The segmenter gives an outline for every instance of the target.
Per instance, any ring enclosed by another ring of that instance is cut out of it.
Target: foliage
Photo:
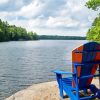
[[[38,39],[38,35],[36,33],[30,32],[26,32],[28,31],[24,28],[15,26],[16,25],[10,25],[6,22],[5,22],[0,19],[0,42],[5,41],[12,41],[25,40],[37,40]]]
[[[87,38],[88,40],[92,40],[100,42],[100,16],[96,18],[93,23],[91,29],[90,28],[87,34]]]
[[[93,8],[91,9],[95,10],[100,7],[100,0],[89,0],[86,4],[86,6],[89,8]]]
[[[38,40],[38,36],[36,32],[33,33],[32,31],[30,32],[28,32],[28,36],[29,34],[28,38],[32,40]]]
[[[96,17],[96,18],[92,24],[92,27],[88,30],[87,34],[87,38],[88,40],[100,42],[100,13],[98,17]],[[97,10],[100,6],[100,0],[89,0],[86,4],[88,8],[92,8],[93,10]]]

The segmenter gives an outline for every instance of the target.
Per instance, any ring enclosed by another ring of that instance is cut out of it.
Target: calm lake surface
[[[39,41],[28,41],[10,42],[1,42],[0,45],[0,100],[2,100],[5,98],[6,98],[16,92],[33,84],[42,82],[55,80],[55,75],[50,71],[57,69],[71,71],[71,51],[78,46],[87,42],[84,40],[41,40]]]

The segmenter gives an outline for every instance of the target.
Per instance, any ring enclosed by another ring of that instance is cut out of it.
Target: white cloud
[[[36,16],[40,14],[38,13],[41,13],[42,10],[44,5],[41,3],[35,0],[36,1],[34,1],[28,5],[27,6],[23,6],[19,12],[18,11],[18,15],[23,16],[27,18],[31,18]]]
[[[8,2],[10,0],[0,0],[0,4],[3,4]]]
[[[54,17],[49,17],[48,21],[47,22],[47,26],[52,27],[73,27],[78,25],[80,23],[78,21],[74,20],[69,17],[63,18],[65,17],[58,17],[52,18]]]

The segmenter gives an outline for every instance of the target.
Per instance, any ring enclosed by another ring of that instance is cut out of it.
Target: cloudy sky
[[[78,36],[85,36],[87,31],[88,30],[97,14],[97,12],[91,10],[84,6],[87,0],[0,0],[0,18],[5,21],[8,21],[9,24],[15,24],[16,26],[20,26],[25,28],[29,31],[34,31],[38,33],[40,35],[44,34],[45,35],[60,35],[73,36],[71,35]]]

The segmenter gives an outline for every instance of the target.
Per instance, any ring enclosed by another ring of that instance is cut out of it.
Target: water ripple
[[[0,43],[0,100],[2,100],[7,97],[16,92],[24,88],[25,88],[34,83],[40,83],[42,82],[55,80],[55,76],[51,71],[56,69],[67,70],[71,71],[71,52],[73,49],[87,41],[79,41],[81,40],[73,41],[56,41],[49,41],[51,40],[45,41],[47,40],[43,41],[28,41],[10,42],[4,42]]]

